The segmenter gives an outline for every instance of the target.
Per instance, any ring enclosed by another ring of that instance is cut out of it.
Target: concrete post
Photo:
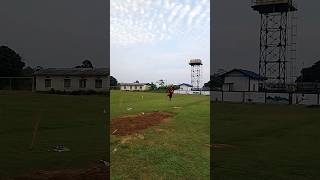
[[[242,102],[245,103],[245,92],[243,92],[242,95]]]
[[[267,102],[267,92],[265,90],[265,105]]]
[[[12,85],[12,78],[9,78],[10,88],[10,90],[13,90]]]
[[[220,91],[222,92],[222,102],[224,102],[224,91]]]

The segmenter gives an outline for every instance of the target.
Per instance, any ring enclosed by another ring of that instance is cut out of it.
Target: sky
[[[251,70],[258,72],[259,52],[259,34],[260,18],[259,14],[251,9],[250,1],[238,1],[214,0],[213,9],[213,22],[212,24],[213,28],[212,61],[211,72],[213,73],[220,69],[230,70],[234,68],[241,68]],[[298,19],[297,50],[296,70],[295,74],[299,73],[302,67],[306,67],[310,66],[316,61],[320,60],[320,55],[319,46],[320,38],[319,34],[320,30],[320,21],[318,20],[319,14],[318,7],[320,6],[320,2],[314,0],[312,1],[303,1],[296,1],[298,9],[297,15]]]
[[[94,66],[99,67],[107,67],[109,59],[107,54],[109,46],[108,41],[108,12],[107,14],[108,1],[69,0],[30,0],[26,1],[16,0],[1,0],[0,11],[0,45],[7,45],[21,55],[25,63],[29,66],[33,67],[37,66],[50,67],[73,67],[80,64],[83,60],[87,59],[91,60]]]
[[[108,1],[68,0],[30,0],[26,1],[16,0],[1,0],[0,13],[0,45],[7,45],[16,51],[21,55],[28,66],[59,67],[72,67],[78,65],[85,59],[90,59],[96,67],[103,67],[108,65],[109,34],[111,38],[111,72],[122,82],[131,82],[137,80],[149,82],[164,79],[175,82],[190,82],[190,68],[187,60],[194,58],[199,58],[203,60],[203,79],[208,78],[210,64],[212,73],[221,68],[228,69],[241,68],[258,71],[259,37],[259,15],[250,8],[250,1],[211,0],[213,8],[209,9],[209,1],[195,0],[166,1],[162,0],[137,1],[111,0],[111,15],[110,19],[111,31],[108,35]],[[319,42],[320,23],[318,19],[320,2],[316,1],[304,1],[298,0],[298,52],[297,67],[301,68],[309,66],[320,59]],[[211,20],[212,25],[211,64],[209,51],[210,45],[209,10],[213,16]]]
[[[169,84],[190,83],[191,79],[191,68],[188,63],[190,59],[201,59],[203,62],[202,71],[202,82],[207,82],[210,77],[210,0],[111,0],[110,27],[111,48],[110,53],[111,74],[120,82],[133,82],[137,80],[141,82],[155,82],[161,79],[165,80]]]

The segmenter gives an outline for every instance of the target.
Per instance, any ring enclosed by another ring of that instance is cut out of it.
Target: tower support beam
[[[289,23],[288,14],[293,11],[297,10],[292,0],[256,0],[254,6],[251,7],[260,13],[260,42],[259,65],[259,74],[267,79],[265,87],[269,86],[275,86],[279,88],[285,88],[287,81],[287,69],[288,59],[289,33]]]

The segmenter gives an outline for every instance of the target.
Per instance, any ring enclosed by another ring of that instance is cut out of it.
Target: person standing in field
[[[174,89],[172,85],[171,84],[168,88],[168,96],[170,101],[171,101],[174,91]]]

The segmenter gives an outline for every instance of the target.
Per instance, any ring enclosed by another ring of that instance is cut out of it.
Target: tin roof
[[[149,84],[147,83],[120,83],[120,85],[125,86],[141,86]]]
[[[178,86],[184,86],[182,85],[189,87],[194,87],[192,85],[185,83],[183,83]]]
[[[33,73],[36,76],[108,76],[109,74],[109,69],[107,68],[49,68],[45,69],[39,70]]]
[[[265,80],[266,78],[262,76],[261,76],[258,74],[252,71],[241,69],[234,69],[230,71],[229,71],[222,75],[223,76],[225,76],[230,73],[235,71],[239,72],[245,76],[249,77],[253,79],[260,80]]]

